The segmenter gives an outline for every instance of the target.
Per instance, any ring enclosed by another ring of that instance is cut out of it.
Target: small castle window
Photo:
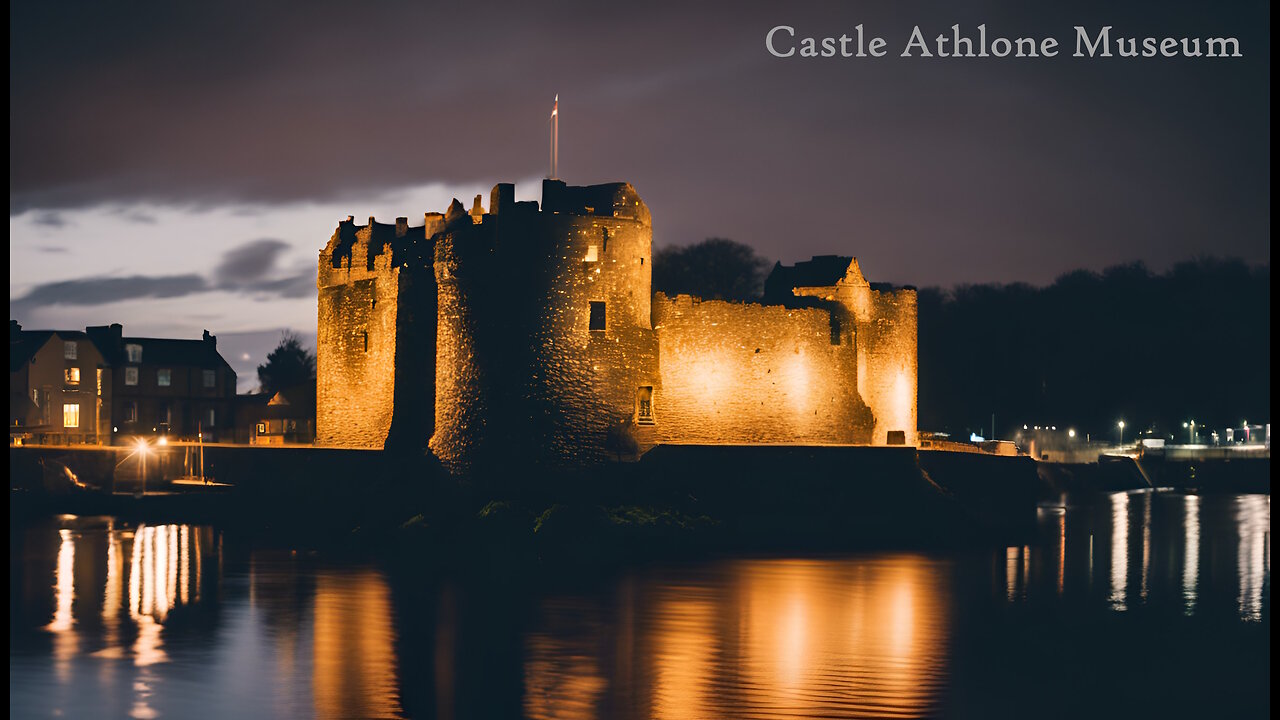
[[[585,262],[598,262],[598,246],[594,245],[588,245]]]
[[[651,425],[655,424],[655,420],[653,410],[653,386],[641,386],[637,388],[637,424],[642,425]]]
[[[363,350],[364,352],[368,352],[369,348],[369,344],[368,331],[362,332]]]
[[[601,301],[590,301],[589,331],[598,331],[603,332],[606,328],[606,309],[605,302]]]
[[[640,257],[640,265],[642,265],[643,266],[645,262],[645,258],[644,257]]]
[[[607,253],[607,249],[609,237],[609,233],[608,228],[602,228],[602,250]]]

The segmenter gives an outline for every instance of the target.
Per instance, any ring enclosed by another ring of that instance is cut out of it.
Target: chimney
[[[372,230],[375,224],[375,218],[374,216],[370,216],[368,222],[368,226],[370,230]]]
[[[408,217],[396,217],[396,237],[403,237],[407,234],[408,226]]]
[[[206,328],[203,332],[202,338],[204,342],[209,344],[212,348],[216,349],[217,343],[216,336],[211,334]]]

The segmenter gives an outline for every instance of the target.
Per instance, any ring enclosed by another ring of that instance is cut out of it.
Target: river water
[[[124,524],[110,518],[63,516],[11,529],[10,713],[13,717],[217,718],[529,717],[533,718],[1046,717],[1263,717],[1269,712],[1270,497],[1143,492],[1100,495],[1038,512],[1042,539],[1034,545],[937,553],[883,552],[814,556],[735,557],[573,574],[431,573],[281,549],[259,549],[211,526]]]

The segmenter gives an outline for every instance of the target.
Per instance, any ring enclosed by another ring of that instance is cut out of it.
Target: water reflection
[[[1006,682],[1029,649],[1043,648],[1036,662],[1053,664],[1058,647],[1076,645],[1047,678],[1104,660],[1078,648],[1106,648],[1109,657],[1176,652],[1179,668],[1200,662],[1199,673],[1236,660],[1243,628],[1267,628],[1270,597],[1269,497],[1134,492],[1042,510],[1039,543],[942,555],[879,553],[838,557],[725,559],[624,571],[613,577],[550,581],[536,589],[388,575],[373,564],[343,564],[288,550],[232,549],[213,528],[173,524],[126,525],[110,518],[63,518],[13,532],[11,548],[11,710],[15,715],[78,717],[436,717],[631,718],[931,716],[1017,694]],[[1167,658],[1146,658],[1133,666],[1158,668]],[[1071,636],[1089,627],[1106,628],[1082,641]],[[998,678],[988,686],[972,684],[985,671]],[[1005,662],[1004,676],[989,670]]]
[[[399,717],[397,664],[392,647],[393,635],[390,593],[384,578],[374,570],[360,569],[346,572],[321,571],[315,578],[313,661],[313,697],[316,714],[320,717],[349,718],[374,718]]]
[[[1237,499],[1236,520],[1239,539],[1238,561],[1239,599],[1238,605],[1241,616],[1250,620],[1260,620],[1262,615],[1264,586],[1269,580],[1269,496],[1241,496]]]
[[[1111,510],[1110,601],[1115,610],[1126,610],[1128,572],[1129,495],[1125,493],[1117,493],[1110,496]]]
[[[736,561],[660,579],[641,576],[632,592],[622,593],[612,615],[569,598],[548,598],[543,604],[538,631],[529,635],[525,679],[525,713],[532,718],[644,717],[665,718],[741,717],[767,709],[774,717],[922,716],[936,709],[944,683],[949,632],[947,561],[910,554],[830,560],[761,559]]]
[[[1200,509],[1200,498],[1195,495],[1188,495],[1183,497],[1184,512],[1183,519],[1185,530],[1183,542],[1182,586],[1185,614],[1190,615],[1194,614],[1196,608],[1199,571],[1200,527],[1199,513]]]

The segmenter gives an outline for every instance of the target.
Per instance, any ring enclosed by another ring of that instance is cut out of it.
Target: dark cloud
[[[279,279],[262,281],[257,284],[256,292],[267,295],[277,295],[284,298],[295,298],[314,297],[317,291],[315,269],[308,268],[307,270],[291,276]]]
[[[23,296],[11,302],[11,309],[56,305],[93,305],[147,298],[174,298],[209,290],[204,278],[195,274],[163,276],[93,277],[47,283],[36,286]]]
[[[60,213],[51,211],[40,212],[35,214],[32,220],[35,224],[48,227],[60,228],[68,225],[68,220]]]
[[[227,251],[213,273],[214,280],[222,287],[239,287],[253,284],[257,281],[270,276],[280,255],[289,248],[288,243],[278,239],[264,238],[248,242]]]
[[[1253,0],[1238,3],[1168,2],[979,3],[962,8],[951,2],[726,2],[714,3],[441,5],[417,1],[365,3],[159,2],[112,3],[15,1],[11,6],[11,212],[140,201],[196,205],[327,200],[429,182],[493,182],[540,174],[546,163],[546,123],[551,95],[561,93],[561,174],[573,183],[631,180],[652,207],[658,244],[685,244],[711,236],[732,237],[784,261],[824,252],[857,253],[877,279],[924,284],[1003,279],[1049,280],[1064,270],[1141,258],[1154,266],[1208,251],[1269,260],[1269,3]],[[984,22],[990,34],[1052,36],[1069,45],[1072,25],[1111,25],[1126,36],[1239,36],[1245,58],[1237,60],[1112,59],[952,60],[915,58],[778,60],[765,52],[763,36],[775,24],[793,25],[800,34],[837,35],[860,24],[900,48],[916,23],[931,37],[957,23],[969,30]],[[410,217],[436,208],[404,208]]]
[[[276,269],[278,259],[289,246],[281,240],[259,238],[224,252],[210,279],[196,274],[156,276],[90,277],[39,284],[19,298],[11,301],[11,311],[23,311],[35,307],[55,305],[93,305],[147,298],[173,298],[220,290],[236,292],[262,298],[278,297],[291,299],[312,296],[315,292],[315,271],[310,268],[283,275]],[[65,251],[52,249],[48,252]]]

